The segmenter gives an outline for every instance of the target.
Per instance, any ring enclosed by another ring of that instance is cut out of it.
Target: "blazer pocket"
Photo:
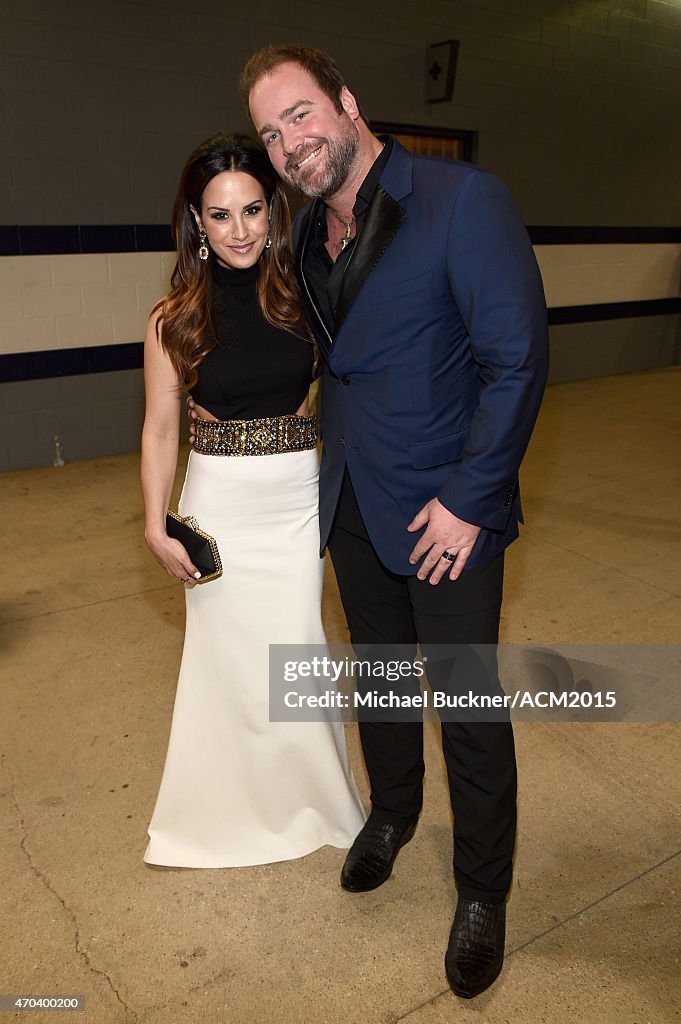
[[[468,428],[455,433],[428,441],[416,442],[409,444],[408,448],[411,464],[416,469],[423,469],[458,461],[462,458],[462,454],[468,434]]]

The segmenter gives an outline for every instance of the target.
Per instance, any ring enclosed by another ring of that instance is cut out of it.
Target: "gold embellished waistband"
[[[267,455],[315,449],[317,442],[317,416],[304,416],[290,415],[243,420],[210,421],[201,419],[195,421],[195,438],[193,447],[196,452],[208,455],[233,456],[244,456]]]

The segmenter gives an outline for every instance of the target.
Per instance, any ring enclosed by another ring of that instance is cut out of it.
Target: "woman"
[[[186,584],[186,633],[167,758],[144,859],[151,864],[192,867],[244,866],[300,857],[326,844],[348,848],[365,819],[348,766],[341,723],[269,723],[268,718],[268,644],[325,643],[320,614],[323,564],[318,555],[317,466],[314,420],[309,414],[307,394],[313,371],[313,349],[299,305],[288,239],[290,221],[286,199],[264,151],[246,136],[217,135],[196,148],[184,168],[172,218],[178,258],[168,295],[152,310],[145,339],[146,414],[142,442],[142,475],[148,547],[168,573]],[[176,468],[180,412],[185,392],[192,393],[199,419],[179,508],[216,539],[223,566],[222,577],[194,586],[198,573],[183,546],[165,533],[165,518]]]

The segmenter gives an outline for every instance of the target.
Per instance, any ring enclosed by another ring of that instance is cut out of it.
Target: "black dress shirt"
[[[327,213],[326,203],[319,203],[316,217],[310,233],[310,240],[305,253],[303,269],[316,303],[325,321],[329,333],[333,335],[336,309],[339,301],[344,272],[362,228],[367,211],[393,146],[393,138],[383,137],[384,147],[375,160],[358,191],[353,209],[356,225],[355,237],[338,256],[334,264],[325,246],[328,240]]]

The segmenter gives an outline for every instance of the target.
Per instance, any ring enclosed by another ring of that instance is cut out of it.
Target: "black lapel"
[[[406,215],[405,209],[385,191],[379,183],[371,200],[362,229],[357,239],[344,273],[339,302],[336,311],[334,331],[336,337],[362,287],[393,239]]]
[[[310,324],[322,352],[327,358],[331,349],[332,340],[323,317],[317,305],[304,273],[304,259],[312,227],[317,217],[321,200],[316,199],[312,204],[302,220],[296,252],[296,268],[303,304]]]

